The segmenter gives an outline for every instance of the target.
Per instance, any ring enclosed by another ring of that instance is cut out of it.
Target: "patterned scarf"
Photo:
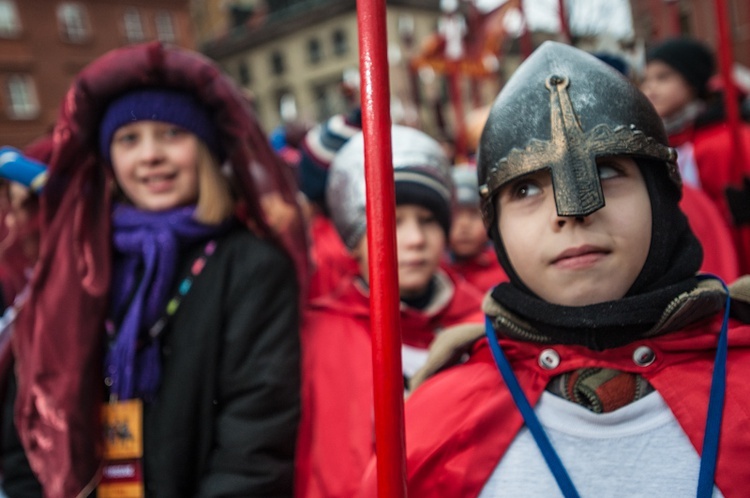
[[[161,373],[159,341],[146,335],[147,330],[161,317],[170,296],[181,251],[195,244],[224,233],[229,225],[206,225],[194,220],[194,206],[159,212],[148,212],[124,205],[115,205],[112,217],[113,226],[114,266],[111,291],[110,322],[114,327],[108,327],[110,346],[105,362],[105,375],[111,393],[119,399],[129,399],[135,397],[152,398],[158,387]]]
[[[654,391],[654,389],[644,378],[639,375],[607,368],[584,368],[555,377],[547,387],[547,390],[567,400],[580,405],[595,413],[605,413],[614,411],[637,400]]]

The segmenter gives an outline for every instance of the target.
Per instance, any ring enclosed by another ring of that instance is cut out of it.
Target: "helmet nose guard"
[[[484,221],[488,232],[496,220],[495,197],[501,187],[514,179],[545,169],[550,171],[558,215],[571,217],[586,216],[605,206],[596,160],[600,157],[622,155],[659,159],[667,165],[667,173],[678,187],[681,183],[676,163],[676,153],[668,144],[661,120],[645,97],[617,72],[594,57],[579,50],[559,43],[546,42],[521,66],[497,98],[482,136],[478,160],[479,187]],[[517,116],[522,116],[526,123],[518,123]],[[540,81],[544,81],[546,91],[541,91]],[[588,131],[581,122],[589,124]]]

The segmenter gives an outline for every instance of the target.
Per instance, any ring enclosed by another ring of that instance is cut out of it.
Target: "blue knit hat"
[[[358,106],[346,115],[338,114],[312,128],[305,136],[301,145],[301,159],[299,163],[299,180],[300,190],[309,200],[325,205],[325,194],[329,167],[339,149],[352,137],[362,129],[361,110]]]
[[[129,92],[119,97],[110,103],[105,112],[100,125],[99,144],[100,152],[105,159],[110,160],[110,148],[113,136],[121,126],[134,122],[148,120],[159,121],[177,125],[193,133],[201,139],[216,157],[223,158],[223,151],[221,150],[219,133],[208,110],[190,94],[182,91],[159,88],[146,88]]]

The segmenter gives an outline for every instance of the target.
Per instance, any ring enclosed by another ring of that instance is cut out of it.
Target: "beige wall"
[[[259,116],[266,130],[270,130],[282,122],[277,102],[280,89],[286,89],[295,96],[300,119],[309,122],[316,122],[326,117],[320,115],[314,89],[327,86],[329,94],[337,94],[345,70],[357,71],[359,66],[357,21],[356,14],[353,10],[318,24],[300,29],[286,37],[260,44],[245,51],[223,58],[218,61],[232,77],[239,82],[239,66],[242,60],[249,66],[252,80],[247,89],[251,91],[258,104]],[[410,98],[406,68],[408,53],[404,52],[399,40],[397,29],[398,19],[401,15],[411,15],[414,19],[416,40],[433,33],[438,13],[399,7],[389,7],[386,21],[389,46],[400,48],[402,57],[401,63],[390,67],[391,92],[393,96],[405,100]],[[344,30],[349,48],[346,53],[341,55],[334,54],[332,37],[335,30]],[[286,66],[285,74],[277,76],[272,74],[270,59],[274,50],[284,54]],[[310,63],[308,55],[308,41],[316,37],[321,44],[322,56],[318,64]],[[333,103],[332,109],[337,112],[343,111],[343,100]]]

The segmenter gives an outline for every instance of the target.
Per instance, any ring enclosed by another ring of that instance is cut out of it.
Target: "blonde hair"
[[[198,200],[196,204],[195,219],[205,224],[220,224],[233,214],[235,206],[235,199],[228,178],[222,174],[218,160],[212,155],[207,147],[203,142],[199,140],[199,145],[197,161],[199,188]]]

